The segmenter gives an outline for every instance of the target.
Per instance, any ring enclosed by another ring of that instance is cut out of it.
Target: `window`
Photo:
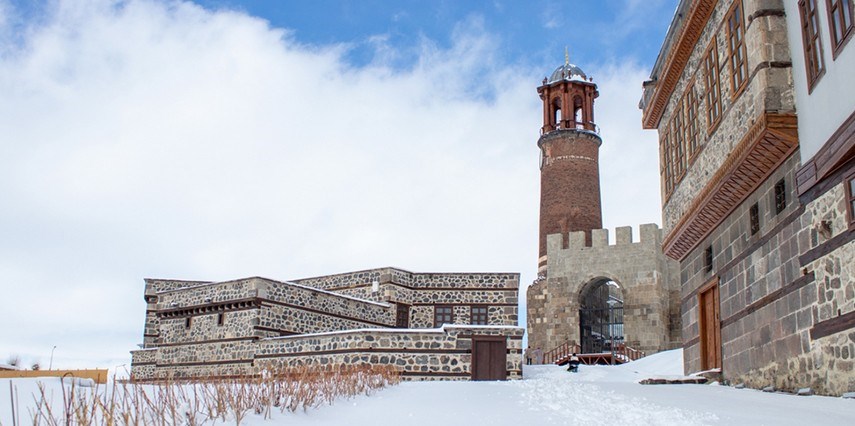
[[[717,44],[714,38],[710,47],[703,60],[706,77],[706,86],[705,93],[708,133],[712,133],[715,129],[720,119],[722,108],[720,100],[721,95],[718,72],[719,73]]]
[[[849,222],[850,228],[855,227],[855,173],[848,176],[845,180],[846,197],[848,201],[847,205],[849,218]]]
[[[782,179],[776,183],[774,188],[775,200],[775,211],[776,215],[782,212],[786,207],[787,203],[786,190],[786,186],[785,181],[786,180]]]
[[[439,327],[445,324],[453,324],[453,316],[452,312],[453,310],[451,306],[435,306],[435,321],[434,323],[435,327]]]
[[[816,0],[800,0],[799,6],[803,40],[804,53],[808,82],[809,92],[811,92],[821,76],[823,75],[825,70],[822,55],[822,48],[820,38],[818,22],[818,16],[816,8]]]
[[[828,11],[832,45],[833,58],[836,58],[840,50],[852,35],[853,31],[853,0],[827,0],[827,7]]]
[[[686,116],[685,125],[685,135],[688,162],[691,163],[694,159],[699,150],[699,135],[698,112],[698,104],[696,95],[694,91],[694,84],[690,84],[684,97],[684,103]]]
[[[713,263],[713,249],[711,245],[704,250],[704,271],[708,273],[712,271]]]
[[[670,171],[671,163],[671,154],[669,140],[670,133],[666,125],[665,133],[661,135],[660,148],[660,164],[662,180],[663,187],[665,191],[665,199],[673,191],[673,184],[672,175]]]
[[[744,38],[744,32],[745,32],[741,1],[736,1],[730,10],[726,19],[728,47],[728,53],[730,65],[731,77],[732,98],[739,96],[747,81],[748,71]]]
[[[470,306],[471,325],[488,325],[488,320],[487,307],[481,306]]]
[[[185,328],[190,328],[192,324],[192,317],[187,317],[185,320]]]
[[[684,151],[683,147],[684,143],[684,130],[683,117],[684,111],[682,101],[678,106],[677,110],[673,113],[671,128],[671,138],[669,142],[672,146],[673,154],[673,172],[674,186],[677,184],[683,175],[685,169],[684,164]]]
[[[225,313],[219,313],[217,319],[217,324],[218,326],[222,326],[224,325]]]
[[[758,233],[760,229],[759,209],[759,205],[760,204],[756,203],[751,206],[749,213],[750,219],[750,232],[752,236]]]
[[[574,99],[574,114],[575,128],[580,129],[585,129],[585,124],[584,122],[582,109],[583,105],[582,98],[577,95]]]

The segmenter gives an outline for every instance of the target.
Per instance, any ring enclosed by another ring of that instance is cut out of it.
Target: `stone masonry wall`
[[[259,314],[257,323],[260,327],[269,332],[268,337],[284,335],[327,332],[340,330],[391,326],[388,324],[381,324],[369,322],[351,317],[345,317],[297,308],[287,306],[271,305],[264,304]]]
[[[455,348],[449,352],[431,349],[421,353],[410,350],[395,354],[393,346],[383,360],[392,359],[407,374],[416,378],[467,378],[472,355],[467,352],[465,335],[458,336],[459,327],[470,327],[479,334],[508,336],[509,367],[519,376],[520,343],[523,330],[516,327],[519,274],[415,274],[387,268],[308,280],[313,283],[353,294],[371,294],[375,300],[362,300],[349,295],[308,287],[304,284],[281,282],[255,277],[219,283],[163,280],[146,280],[146,350],[133,352],[132,371],[136,380],[252,374],[257,371],[256,356],[268,360],[275,359],[260,352],[266,338],[290,335],[307,344],[319,341],[316,333],[353,333],[370,341],[376,333],[399,333],[400,341],[421,348],[426,338],[416,331],[389,329],[396,324],[397,302],[409,304],[410,328],[424,328],[431,336],[445,333],[444,339],[455,342]],[[352,363],[378,360],[373,347],[361,352],[351,348],[342,353],[320,354],[290,353],[284,363]],[[437,303],[452,306],[454,328],[434,329],[434,307]],[[489,326],[469,326],[471,306],[487,306]],[[333,347],[337,346],[339,337],[331,337]],[[375,290],[374,279],[383,281]]]
[[[667,236],[710,178],[721,166],[748,127],[764,112],[795,112],[795,102],[792,84],[791,60],[787,40],[786,24],[781,1],[763,0],[742,0],[746,27],[745,38],[750,79],[744,92],[733,99],[726,33],[722,21],[735,0],[718,1],[714,12],[692,54],[659,124],[658,130],[660,137],[666,134],[672,117],[679,106],[687,87],[693,82],[698,99],[698,116],[701,150],[669,198],[663,192],[663,228]],[[702,60],[714,36],[717,42],[720,71],[722,112],[720,122],[709,136],[710,125],[706,117],[707,100],[702,96],[705,85]]]
[[[615,281],[620,287],[624,300],[624,332],[627,345],[651,353],[678,347],[679,343],[673,339],[677,334],[674,329],[679,329],[679,319],[674,323],[676,308],[671,306],[678,289],[677,263],[665,257],[661,250],[661,230],[654,224],[641,225],[641,241],[633,244],[630,226],[618,228],[616,245],[609,245],[608,230],[592,230],[592,246],[586,246],[584,232],[569,233],[568,249],[562,249],[562,235],[551,235],[549,239],[548,278],[528,288],[528,319],[529,345],[548,351],[565,342],[580,343],[579,320],[580,298],[587,285],[605,279]]]
[[[367,301],[329,292],[321,291],[300,285],[294,285],[272,281],[267,281],[262,292],[258,293],[272,301],[283,303],[293,306],[320,311],[325,314],[347,318],[362,322],[383,324],[391,326],[395,324],[395,313],[389,304]]]
[[[508,379],[521,379],[522,328],[513,327],[465,326],[447,326],[441,329],[417,331],[385,329],[348,331],[258,340],[249,342],[230,342],[191,346],[186,348],[169,347],[150,350],[133,351],[133,379],[140,381],[170,378],[207,377],[213,375],[241,375],[256,374],[264,369],[303,365],[356,364],[368,363],[393,365],[407,380],[456,379],[468,379],[471,375],[472,336],[506,336],[507,359],[506,365]],[[219,359],[220,363],[199,363],[198,360]]]
[[[720,281],[722,356],[723,375],[726,380],[756,388],[771,386],[790,392],[807,386],[821,394],[837,395],[855,390],[855,332],[850,329],[814,339],[812,335],[818,324],[855,311],[855,242],[850,241],[813,259],[812,250],[819,249],[849,232],[842,182],[803,206],[796,197],[793,174],[799,165],[797,152],[708,237],[683,263],[684,360],[686,372],[701,370],[700,353],[697,288],[718,276]],[[782,213],[774,214],[774,186],[782,177],[789,188],[787,208]],[[748,210],[756,201],[761,211],[761,230],[755,235],[750,234]],[[702,248],[712,245],[714,256],[712,272],[703,271]],[[828,231],[821,230],[823,220],[828,224]]]

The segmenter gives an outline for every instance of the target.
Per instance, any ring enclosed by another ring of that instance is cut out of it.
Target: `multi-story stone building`
[[[364,363],[393,365],[407,379],[449,379],[500,380],[521,378],[521,343],[524,330],[517,326],[517,311],[519,274],[487,273],[414,273],[394,268],[385,268],[283,282],[256,277],[224,282],[210,282],[146,279],[145,299],[147,306],[143,348],[132,352],[132,379],[138,381],[259,374],[263,370],[298,365],[356,364]]]
[[[677,263],[663,255],[661,247],[661,230],[654,224],[640,225],[640,242],[632,243],[632,228],[617,227],[616,243],[609,245],[608,230],[603,229],[599,185],[598,154],[602,139],[594,119],[594,101],[599,94],[597,87],[581,69],[565,60],[538,89],[543,105],[543,125],[538,143],[541,153],[541,188],[538,280],[527,289],[528,345],[551,353],[557,350],[582,352],[586,354],[621,351],[629,347],[649,353],[678,347],[680,325]]]
[[[642,102],[644,128],[659,130],[665,254],[680,262],[682,333],[686,372],[720,369],[724,379],[753,386],[792,390],[809,387],[824,395],[855,391],[855,247],[853,240],[853,143],[855,88],[850,80],[855,73],[855,49],[845,46],[852,33],[852,1],[843,0],[681,0],[649,80],[645,82]]]

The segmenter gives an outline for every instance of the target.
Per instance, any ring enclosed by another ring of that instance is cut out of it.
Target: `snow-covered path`
[[[296,413],[288,422],[297,425],[432,425],[439,424],[462,425],[573,425],[610,423],[626,425],[774,425],[855,424],[855,400],[814,396],[804,397],[711,385],[638,385],[637,381],[644,378],[679,375],[682,363],[680,351],[670,351],[622,366],[582,366],[577,374],[568,373],[563,368],[554,366],[533,366],[524,368],[525,380],[510,382],[452,382],[406,383],[384,390],[371,397],[361,397],[305,413]]]
[[[644,378],[680,375],[682,360],[680,350],[661,353],[621,366],[581,366],[579,374],[569,373],[557,366],[540,366],[524,367],[524,380],[502,382],[408,382],[382,390],[373,395],[339,400],[332,406],[325,405],[307,412],[287,413],[274,412],[272,421],[251,414],[242,424],[264,426],[279,424],[300,425],[448,425],[582,425],[586,424],[653,425],[846,425],[855,424],[855,400],[814,396],[805,397],[712,385],[638,385],[637,381]],[[0,380],[0,424],[10,426],[8,379]],[[20,391],[21,411],[26,413],[29,399],[26,395],[36,389],[35,379],[15,380]],[[58,379],[39,379],[60,394]],[[26,424],[29,416],[21,415],[21,420]]]

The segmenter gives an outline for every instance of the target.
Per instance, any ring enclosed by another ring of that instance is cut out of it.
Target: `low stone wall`
[[[236,342],[225,342],[133,351],[132,380],[139,381],[163,380],[169,378],[193,378],[256,374],[265,369],[276,369],[302,365],[337,365],[370,364],[392,365],[408,380],[470,380],[472,373],[472,336],[505,336],[507,379],[518,379],[522,377],[522,338],[524,330],[518,327],[464,326],[447,326],[438,329],[415,330],[411,329],[364,329]]]
[[[261,330],[279,333],[264,337],[273,337],[284,335],[327,332],[348,329],[373,328],[392,325],[387,322],[385,324],[369,322],[356,317],[332,315],[298,307],[282,306],[263,303],[259,314],[257,323]]]
[[[297,307],[308,308],[332,316],[368,323],[394,325],[395,321],[395,315],[391,305],[364,300],[358,300],[350,296],[343,295],[312,288],[306,287],[301,284],[282,283],[268,280],[264,280],[263,284],[258,285],[263,287],[258,294],[268,300]]]

